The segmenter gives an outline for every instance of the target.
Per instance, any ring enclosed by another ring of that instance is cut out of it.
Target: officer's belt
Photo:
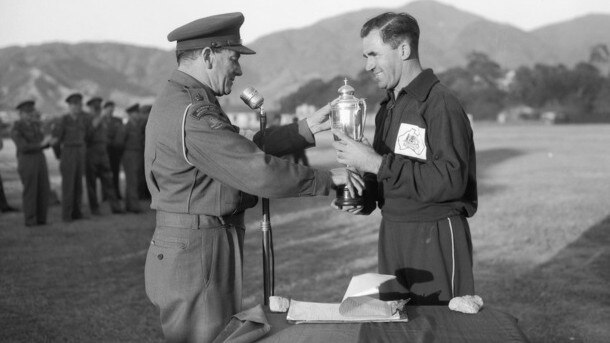
[[[235,215],[217,216],[212,216],[200,214],[186,214],[166,212],[157,210],[156,219],[157,226],[188,228],[196,230],[199,229],[204,229],[219,228],[224,226],[233,225],[238,227],[242,227],[244,223],[244,212]]]

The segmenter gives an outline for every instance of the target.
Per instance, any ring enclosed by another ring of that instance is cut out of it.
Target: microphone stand
[[[264,289],[264,305],[269,306],[269,297],[274,295],[274,252],[270,219],[269,198],[262,198],[262,219],[261,223],[262,241]],[[265,153],[265,133],[267,118],[262,105],[259,109],[260,121],[261,143],[261,150]]]

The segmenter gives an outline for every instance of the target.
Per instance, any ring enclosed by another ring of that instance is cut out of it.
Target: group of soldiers
[[[115,103],[111,101],[104,102],[101,97],[92,97],[86,103],[88,111],[83,110],[83,96],[79,93],[72,93],[65,100],[68,107],[68,113],[52,121],[49,129],[45,130],[34,100],[26,100],[16,106],[20,117],[11,130],[11,136],[15,143],[17,152],[18,172],[23,185],[23,209],[26,226],[46,224],[50,189],[47,165],[43,151],[51,146],[55,155],[60,161],[60,170],[62,181],[62,219],[66,222],[83,218],[81,207],[84,175],[91,215],[100,215],[100,201],[97,190],[97,180],[101,180],[102,201],[108,201],[112,213],[141,212],[140,199],[150,198],[144,176],[144,135],[146,122],[152,106],[135,104],[127,108],[128,120],[124,125],[122,119],[114,116]],[[120,205],[122,199],[119,184],[120,165],[125,170],[125,206]]]

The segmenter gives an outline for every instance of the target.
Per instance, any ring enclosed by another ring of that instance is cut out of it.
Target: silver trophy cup
[[[355,91],[353,87],[347,84],[346,78],[343,86],[338,89],[340,96],[331,102],[331,125],[333,132],[341,132],[347,136],[357,141],[361,141],[363,136],[364,126],[366,119],[366,103],[364,99],[359,99],[354,96]],[[337,199],[336,203],[338,207],[349,206],[360,206],[364,204],[364,199],[360,196],[350,193],[347,187],[341,187],[337,189]],[[335,134],[335,140],[339,140]]]

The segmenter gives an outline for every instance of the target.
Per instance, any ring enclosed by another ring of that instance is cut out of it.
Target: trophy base
[[[335,204],[340,207],[349,206],[363,206],[364,204],[364,200],[365,199],[360,196],[352,197],[350,193],[347,188],[340,188],[336,190],[337,195]]]

